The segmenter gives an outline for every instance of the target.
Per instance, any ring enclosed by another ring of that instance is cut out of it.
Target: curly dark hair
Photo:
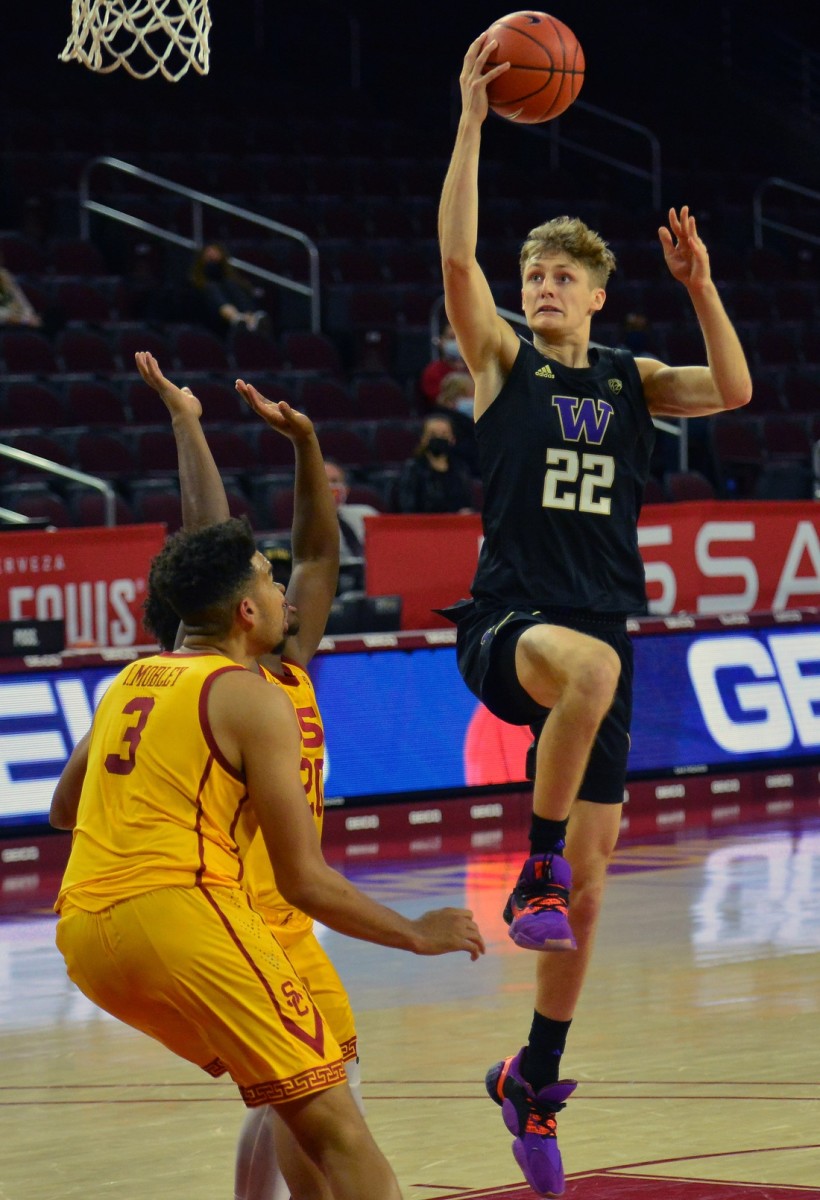
[[[186,625],[211,634],[224,634],[231,625],[233,605],[255,575],[252,561],[257,551],[254,536],[247,518],[234,518],[194,531],[181,531],[170,537],[151,563],[148,582],[148,595],[144,607],[153,630],[164,644],[170,630],[170,612]]]
[[[180,625],[180,618],[171,606],[149,587],[145,600],[142,606],[142,616],[143,624],[147,632],[154,635],[162,650],[169,651],[174,649]]]

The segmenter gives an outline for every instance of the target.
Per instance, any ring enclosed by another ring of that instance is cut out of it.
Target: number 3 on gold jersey
[[[117,775],[126,775],[131,773],[136,765],[136,753],[146,722],[155,702],[154,698],[148,697],[135,697],[126,704],[122,711],[126,716],[138,712],[138,718],[135,724],[127,727],[122,739],[127,748],[128,758],[122,758],[119,754],[111,753],[105,759],[104,764],[105,768],[109,773]]]
[[[542,506],[548,508],[570,510],[602,515],[609,515],[611,511],[611,496],[594,494],[612,486],[615,470],[615,463],[612,456],[586,453],[580,456],[576,450],[553,448],[548,448],[546,458],[548,467],[545,478]],[[580,475],[580,489],[570,486],[578,483]]]

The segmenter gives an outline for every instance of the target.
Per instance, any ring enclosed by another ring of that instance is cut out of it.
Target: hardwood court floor
[[[559,1120],[569,1200],[787,1200],[820,1197],[820,820],[747,828],[653,844],[624,844],[612,874],[595,960],[563,1061],[581,1085]],[[53,943],[54,918],[34,912],[0,922],[0,1200],[195,1200],[231,1200],[234,1139],[241,1119],[241,1103],[230,1083],[215,1081],[92,1007],[68,982]],[[499,914],[519,861],[504,854],[472,854],[394,862],[359,862],[346,870],[370,894],[413,915],[440,903],[467,904],[476,911],[490,946],[479,964],[460,958],[422,959],[327,934],[327,945],[348,985],[358,1018],[365,1100],[373,1133],[397,1170],[406,1200],[524,1200],[531,1196],[510,1153],[510,1138],[482,1086],[486,1067],[524,1042],[531,1015],[534,956],[511,945]]]

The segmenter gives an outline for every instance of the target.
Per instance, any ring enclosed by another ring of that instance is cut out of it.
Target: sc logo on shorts
[[[306,1000],[305,992],[298,988],[290,981],[286,981],[282,986],[281,990],[286,1002],[300,1018],[308,1015],[310,1011],[310,1007]]]

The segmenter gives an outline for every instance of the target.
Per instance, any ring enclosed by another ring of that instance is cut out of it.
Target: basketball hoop
[[[146,79],[159,71],[169,82],[176,82],[192,67],[200,75],[207,75],[209,64],[208,39],[211,21],[207,0],[72,0],[72,33],[59,57],[61,61],[76,60],[93,72],[109,73],[121,66],[136,79]]]

